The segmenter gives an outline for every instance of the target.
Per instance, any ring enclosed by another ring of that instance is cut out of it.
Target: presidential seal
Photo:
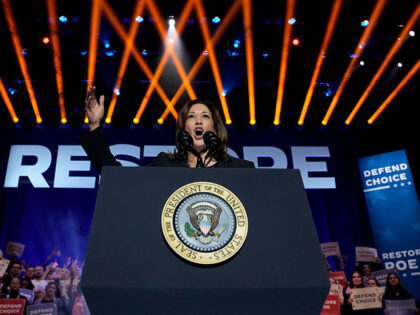
[[[248,227],[248,221],[245,209],[240,200],[230,191],[224,187],[210,182],[195,182],[181,187],[172,194],[164,205],[161,219],[162,231],[167,242],[174,252],[189,261],[199,264],[217,264],[233,257],[242,246],[246,238]]]

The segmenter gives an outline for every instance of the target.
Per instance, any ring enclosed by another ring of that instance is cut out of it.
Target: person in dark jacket
[[[253,162],[243,160],[232,157],[227,154],[227,132],[222,120],[214,104],[208,101],[197,100],[188,101],[180,110],[177,122],[176,150],[173,154],[167,153],[160,153],[151,164],[151,166],[164,166],[187,167],[193,168],[198,166],[211,167],[238,167],[255,168]],[[86,113],[89,119],[89,126],[90,132],[82,136],[79,141],[98,172],[101,172],[103,166],[122,166],[112,154],[107,143],[102,129],[100,125],[104,115],[104,96],[99,97],[99,103],[96,98],[96,90],[94,86],[89,88],[85,101],[86,107],[85,106]],[[204,141],[204,134],[209,131],[213,133],[218,137],[220,143],[216,150],[210,152],[207,147]],[[185,139],[185,132],[187,132],[186,137],[190,137],[190,146],[185,146],[181,139],[183,134]]]
[[[405,300],[414,299],[413,295],[406,289],[403,286],[400,278],[397,273],[391,272],[387,275],[386,284],[386,288],[382,300],[385,313],[387,313],[386,300]],[[416,306],[413,310],[416,314],[420,314],[420,311]]]

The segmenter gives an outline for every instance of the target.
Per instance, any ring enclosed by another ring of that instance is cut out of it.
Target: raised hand
[[[91,131],[95,129],[100,126],[100,123],[104,116],[104,95],[101,95],[99,99],[99,103],[97,102],[96,95],[96,88],[95,86],[91,86],[88,91],[86,95],[85,102],[85,110],[89,120],[89,128]]]

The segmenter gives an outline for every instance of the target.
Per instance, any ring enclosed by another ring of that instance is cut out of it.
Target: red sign
[[[6,314],[23,315],[25,306],[26,300],[22,299],[0,299],[0,314]]]
[[[338,271],[334,272],[329,272],[328,275],[329,278],[334,280],[335,283],[333,284],[339,284],[346,288],[347,284],[347,281],[346,276],[344,272],[345,271]]]
[[[320,314],[323,315],[340,315],[340,306],[339,299],[338,295],[329,294],[325,302]]]

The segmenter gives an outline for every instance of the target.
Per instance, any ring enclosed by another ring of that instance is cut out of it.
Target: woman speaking
[[[227,154],[227,131],[217,110],[214,104],[208,101],[197,100],[188,101],[180,110],[176,126],[176,148],[174,153],[161,153],[152,161],[151,166],[186,167],[216,167],[235,168],[240,167],[251,168],[255,167],[253,162],[248,161],[232,157]],[[96,88],[93,86],[89,88],[85,101],[85,108],[89,121],[89,126],[90,132],[82,136],[79,141],[90,159],[100,174],[103,166],[122,166],[111,153],[100,124],[104,114],[104,96],[101,95],[98,102],[96,98]]]

